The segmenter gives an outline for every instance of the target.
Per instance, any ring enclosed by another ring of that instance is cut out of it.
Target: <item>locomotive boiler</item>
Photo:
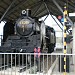
[[[31,16],[31,10],[28,9],[26,10],[27,11],[23,10],[20,17],[16,20],[15,25],[14,24],[10,24],[9,22],[6,23],[4,29],[3,42],[4,42],[0,48],[0,52],[5,52],[5,53],[9,52],[14,53],[12,52],[19,53],[17,52],[21,53],[19,52],[23,53],[21,52],[26,53],[31,53],[33,52],[35,47],[39,47],[41,48],[41,52],[43,52],[43,50],[48,50],[49,53],[52,53],[54,50],[55,45],[56,41],[56,39],[55,32],[53,28],[45,25],[44,21],[40,21],[36,18]],[[8,25],[9,23],[9,27],[7,27]]]

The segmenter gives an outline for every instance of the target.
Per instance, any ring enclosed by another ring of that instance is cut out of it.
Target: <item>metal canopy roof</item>
[[[0,21],[3,20],[16,20],[20,15],[22,10],[27,9],[31,9],[32,16],[40,18],[41,17],[46,15],[50,13],[51,14],[56,15],[54,16],[61,15],[62,15],[61,8],[63,10],[65,2],[66,3],[68,8],[68,12],[75,12],[75,0],[0,0],[0,18],[1,16]],[[57,5],[59,5],[57,8],[56,4],[52,1],[56,1]],[[47,9],[48,7],[49,11],[48,13]],[[74,19],[71,20],[74,21]]]

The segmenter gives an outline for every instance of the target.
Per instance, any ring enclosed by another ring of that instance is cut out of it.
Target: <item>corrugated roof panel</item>
[[[40,17],[45,15],[48,14],[47,10],[44,5],[45,4],[41,4],[45,2],[42,1],[45,1],[46,2],[50,12],[52,13],[50,14],[57,15],[61,15],[62,14],[53,2],[53,0],[16,0],[15,3],[10,7],[12,8],[8,10],[10,11],[8,11],[3,19],[6,18],[10,19],[10,20],[15,17],[12,16],[13,15],[16,14],[14,15],[18,14],[17,15],[15,18],[17,18],[20,14],[23,9],[27,9],[27,8],[31,9],[32,13],[32,16],[36,17],[34,16]],[[58,4],[59,4],[62,9],[63,9],[65,2],[67,4],[68,8],[68,12],[74,12],[75,10],[75,0],[56,0]],[[2,16],[6,10],[11,4],[14,0],[0,0],[0,16]],[[9,18],[11,15],[12,17],[10,18]]]

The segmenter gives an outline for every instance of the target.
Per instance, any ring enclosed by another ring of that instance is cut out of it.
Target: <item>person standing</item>
[[[40,47],[36,47],[35,49],[34,47],[34,54],[35,60],[37,67],[37,72],[40,71],[41,71],[41,65],[40,58],[40,54],[41,52]]]

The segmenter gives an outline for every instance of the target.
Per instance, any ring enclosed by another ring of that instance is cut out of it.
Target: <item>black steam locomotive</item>
[[[11,53],[9,52],[14,53],[12,52],[19,53],[17,52],[21,53],[19,52],[27,53],[31,53],[33,52],[35,47],[40,47],[42,52],[44,51],[42,50],[48,50],[49,53],[52,53],[54,50],[55,45],[56,41],[56,38],[54,29],[52,27],[46,26],[44,22],[42,21],[38,21],[38,19],[33,17],[31,17],[31,12],[28,8],[25,12],[25,10],[23,10],[21,15],[17,20],[15,24],[15,25],[11,22],[7,22],[4,27],[4,31],[3,40],[4,44],[3,42],[2,45],[0,48],[0,52],[4,52],[7,53],[7,52]]]

